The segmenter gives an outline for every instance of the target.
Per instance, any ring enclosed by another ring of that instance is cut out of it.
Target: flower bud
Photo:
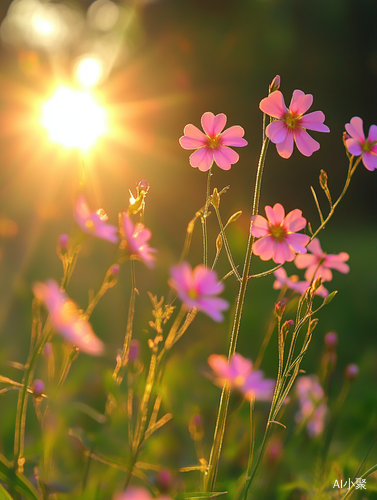
[[[269,87],[269,93],[275,92],[275,91],[279,90],[280,86],[280,75],[276,75],[273,79]]]
[[[290,327],[294,325],[294,321],[292,320],[287,320],[282,326],[281,330],[284,337],[285,338],[288,332]]]
[[[67,234],[61,234],[58,240],[57,252],[59,257],[66,255],[68,250],[68,244],[69,238]]]
[[[136,339],[132,339],[130,343],[129,356],[129,361],[133,362],[133,361],[137,360],[139,356],[140,346],[140,342],[137,340]]]
[[[137,184],[137,188],[139,192],[144,191],[142,192],[147,193],[149,190],[150,186],[148,182],[144,179],[143,179]]]
[[[334,349],[337,345],[338,341],[338,337],[336,333],[334,332],[330,332],[326,334],[324,339],[325,347],[330,350]]]
[[[41,398],[42,395],[45,389],[45,388],[44,384],[42,380],[36,379],[35,381],[34,379],[32,386],[33,396],[38,399]]]
[[[112,266],[111,266],[110,270],[110,274],[115,277],[116,276],[118,275],[120,268],[120,266],[116,264]]]
[[[285,309],[286,305],[285,301],[280,301],[275,304],[275,310],[276,316],[280,318],[283,316]]]
[[[157,477],[157,486],[161,493],[167,493],[170,489],[172,480],[172,476],[170,472],[170,471],[165,469],[158,472]]]
[[[320,276],[318,276],[314,281],[312,285],[312,292],[313,294],[318,290],[322,283],[322,277]]]
[[[345,378],[351,382],[355,380],[357,378],[359,371],[359,369],[357,365],[355,364],[348,364],[345,370]]]

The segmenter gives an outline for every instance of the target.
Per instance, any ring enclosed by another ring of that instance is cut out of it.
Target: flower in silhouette
[[[200,120],[205,134],[192,124],[185,125],[184,134],[179,140],[181,146],[185,149],[197,149],[191,155],[189,160],[192,167],[198,167],[200,171],[208,171],[211,167],[214,161],[222,170],[229,170],[232,164],[238,163],[239,155],[227,146],[240,147],[247,146],[247,141],[243,139],[244,129],[239,126],[233,126],[222,132],[225,126],[227,119],[226,115],[222,113],[215,116],[212,112],[205,112]]]
[[[263,379],[263,372],[257,370],[253,372],[253,363],[236,352],[231,358],[229,364],[226,356],[213,354],[208,358],[208,362],[216,377],[216,383],[221,386],[226,382],[243,394],[249,399],[253,398],[261,400],[271,400],[275,385],[275,381],[271,379]]]
[[[34,295],[44,303],[49,313],[52,326],[57,331],[69,342],[75,345],[85,352],[92,355],[100,355],[103,351],[103,344],[94,333],[90,324],[87,320],[80,316],[77,307],[73,301],[69,299],[54,280],[49,280],[44,283],[38,282],[34,284],[33,289]]]
[[[221,293],[224,289],[224,285],[218,281],[216,272],[209,269],[203,265],[199,265],[193,270],[188,262],[184,262],[170,269],[171,278],[169,283],[177,292],[179,297],[188,308],[194,307],[208,315],[214,320],[219,322],[223,320],[222,311],[228,309],[229,303],[225,300],[215,296]]]
[[[377,125],[372,125],[369,130],[368,138],[366,140],[363,129],[363,120],[359,117],[353,117],[345,126],[346,130],[350,137],[345,140],[348,151],[353,155],[358,156],[362,155],[362,160],[365,167],[371,171],[377,169]]]
[[[324,124],[325,116],[322,111],[317,111],[304,115],[311,106],[313,102],[313,96],[310,94],[306,94],[300,90],[294,90],[289,109],[286,107],[283,95],[279,90],[277,90],[261,101],[259,106],[262,111],[272,117],[278,119],[268,125],[266,129],[266,135],[276,146],[279,155],[284,158],[289,158],[293,151],[294,142],[301,153],[305,156],[310,156],[321,147],[308,133],[306,129],[321,132],[330,132],[329,128]]]
[[[258,255],[264,261],[272,259],[276,263],[281,264],[287,261],[291,261],[295,258],[295,253],[306,253],[307,251],[305,247],[310,240],[309,236],[295,233],[306,226],[306,220],[302,215],[302,210],[296,209],[290,212],[285,217],[285,211],[281,204],[277,203],[274,207],[266,206],[265,209],[267,219],[259,215],[254,216],[251,231],[252,236],[259,238],[253,245],[252,249],[254,254]]]
[[[113,226],[106,223],[108,218],[103,209],[100,209],[96,212],[91,212],[84,197],[80,195],[77,200],[75,208],[75,217],[77,222],[83,231],[114,243],[118,242],[118,238],[116,234],[118,230],[116,226]]]

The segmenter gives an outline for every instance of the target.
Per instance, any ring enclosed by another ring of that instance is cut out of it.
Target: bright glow
[[[42,35],[43,35],[47,36],[52,34],[56,29],[56,27],[52,20],[42,16],[38,13],[36,13],[32,18],[32,25],[35,31]]]
[[[91,87],[96,85],[100,80],[103,74],[103,68],[101,62],[97,58],[91,57],[83,57],[78,63],[76,67],[76,77],[78,81],[82,86],[87,87]]]
[[[43,108],[42,124],[46,127],[52,140],[69,148],[75,147],[86,150],[92,146],[100,136],[104,134],[106,129],[106,115],[104,109],[97,104],[89,92],[77,91],[64,87],[60,87],[56,92],[50,101],[45,104]]]

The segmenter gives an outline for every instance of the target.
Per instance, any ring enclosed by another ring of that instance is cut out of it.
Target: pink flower
[[[49,280],[44,283],[38,282],[33,285],[33,293],[39,300],[43,301],[49,313],[52,326],[57,331],[67,340],[78,347],[83,351],[92,355],[101,355],[104,349],[102,341],[97,338],[92,329],[90,323],[81,317],[75,304],[65,294],[54,280]]]
[[[350,136],[346,140],[346,145],[349,152],[353,155],[357,156],[362,155],[362,160],[365,167],[371,171],[377,169],[377,125],[372,125],[369,130],[368,138],[366,140],[363,129],[363,120],[359,117],[353,117],[345,126],[346,130]]]
[[[296,392],[299,400],[300,408],[299,412],[296,413],[295,417],[297,424],[306,420],[307,430],[310,437],[315,437],[319,435],[323,432],[326,417],[328,413],[328,409],[326,404],[322,402],[324,398],[324,393],[323,389],[319,383],[317,376],[313,375],[309,376],[303,376],[299,378],[296,384]]]
[[[306,129],[322,132],[330,132],[329,128],[323,123],[325,119],[325,115],[320,111],[313,112],[303,116],[311,106],[313,101],[313,96],[310,94],[305,94],[300,90],[294,90],[289,109],[285,105],[284,98],[281,92],[277,90],[261,101],[259,107],[265,113],[277,119],[268,125],[266,129],[266,135],[276,146],[279,155],[284,158],[289,158],[293,151],[294,142],[301,153],[305,156],[310,156],[321,147],[319,143],[312,138],[306,131]]]
[[[218,282],[216,272],[209,269],[203,265],[199,265],[193,270],[188,262],[184,262],[170,269],[171,278],[169,283],[177,292],[179,297],[188,308],[194,307],[208,315],[214,320],[218,322],[224,320],[221,311],[228,309],[229,305],[226,300],[214,296],[219,294],[223,291],[224,287],[223,283]]]
[[[140,487],[129,487],[125,492],[116,494],[113,498],[113,500],[154,500],[151,494],[147,489]],[[166,495],[162,495],[155,500],[171,500],[171,498]]]
[[[83,196],[81,194],[77,200],[75,208],[75,217],[77,222],[83,231],[114,243],[117,243],[118,239],[116,235],[117,231],[118,231],[116,226],[106,224],[108,217],[101,208],[96,212],[91,212]]]
[[[275,385],[275,381],[271,379],[263,379],[263,372],[259,371],[253,371],[253,365],[251,361],[242,357],[240,354],[234,354],[228,363],[226,356],[213,354],[208,358],[208,362],[217,377],[217,384],[221,386],[228,381],[230,385],[244,394],[247,399],[255,398],[261,400],[271,400]]]
[[[298,281],[298,276],[293,275],[288,279],[286,271],[282,268],[281,268],[273,272],[276,278],[277,278],[273,285],[273,289],[279,289],[285,286],[289,289],[291,289],[301,294],[305,293],[310,285],[310,281]],[[329,293],[327,289],[322,285],[316,290],[316,295],[319,295],[325,298]]]
[[[154,262],[155,258],[153,255],[157,250],[148,246],[147,242],[151,237],[151,231],[145,227],[142,223],[138,223],[134,226],[130,217],[127,213],[124,213],[122,223],[122,237],[124,238],[123,243],[131,257],[138,258],[144,262],[146,266],[150,268],[154,267]]]
[[[192,167],[198,167],[200,171],[207,172],[211,167],[214,160],[222,170],[229,170],[232,164],[238,163],[239,155],[227,146],[242,147],[248,145],[247,141],[243,139],[244,129],[239,126],[233,126],[222,132],[227,120],[226,114],[221,113],[215,116],[212,112],[205,112],[200,120],[205,134],[199,130],[196,126],[189,124],[184,128],[184,135],[179,140],[181,146],[185,149],[197,149],[191,155],[189,160]]]
[[[307,248],[311,253],[306,255],[298,255],[295,260],[295,265],[300,269],[307,268],[305,275],[306,280],[310,281],[314,278],[315,279],[320,276],[322,277],[322,281],[332,281],[332,273],[330,268],[335,269],[343,273],[349,273],[349,266],[344,262],[349,259],[349,255],[347,253],[343,252],[337,255],[330,254],[328,255],[322,251],[319,240],[318,238],[314,238]]]
[[[254,216],[251,231],[252,236],[260,239],[254,243],[252,249],[254,254],[258,255],[264,261],[272,259],[276,263],[281,264],[287,261],[291,261],[295,258],[295,253],[306,253],[306,246],[310,239],[308,235],[294,233],[304,228],[306,224],[306,219],[302,217],[302,211],[298,209],[292,210],[285,218],[285,211],[281,204],[278,203],[272,208],[266,205],[265,210],[268,220],[259,215]]]

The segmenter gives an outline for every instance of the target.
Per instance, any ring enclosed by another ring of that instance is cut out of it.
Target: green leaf
[[[338,292],[339,291],[334,291],[331,293],[324,299],[323,304],[324,305],[326,305],[330,303]]]
[[[38,492],[33,486],[26,478],[22,473],[15,472],[13,468],[4,456],[0,453],[0,475],[4,481],[12,488],[34,500],[42,500]],[[8,497],[4,497],[5,499]]]
[[[226,227],[231,223],[235,222],[240,216],[242,213],[242,211],[237,211],[239,212],[235,212],[228,220],[225,226]]]
[[[12,500],[12,497],[10,495],[1,484],[0,487],[0,500]]]

